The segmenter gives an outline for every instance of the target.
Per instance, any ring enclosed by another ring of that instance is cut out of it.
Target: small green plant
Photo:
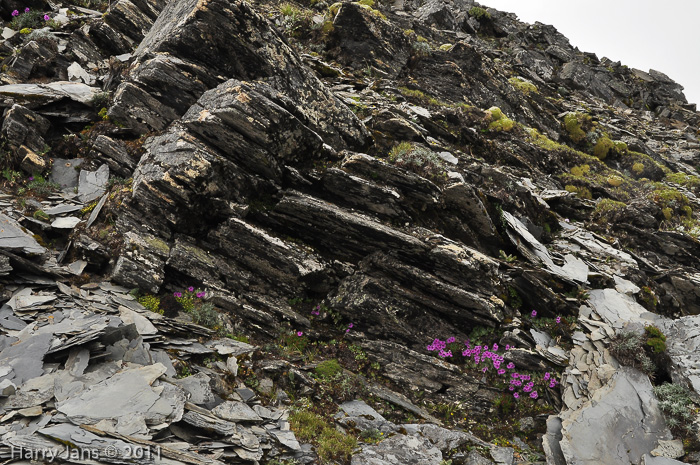
[[[470,16],[477,19],[477,20],[486,19],[491,19],[491,16],[489,12],[485,9],[480,7],[474,6],[468,12],[469,16]]]
[[[318,445],[317,452],[319,457],[323,463],[330,463],[336,461],[348,462],[353,452],[357,446],[357,439],[353,436],[344,434],[332,427],[324,428],[318,441]]]
[[[9,182],[13,184],[17,182],[23,176],[20,172],[12,170],[10,168],[6,168],[2,170],[2,176]]]
[[[160,307],[160,299],[156,296],[148,294],[145,294],[137,297],[137,301],[147,309],[152,312],[157,313],[162,315],[164,312]]]
[[[34,212],[33,217],[38,220],[45,221],[49,221],[50,218],[48,214],[47,214],[41,210],[38,210]]]
[[[538,93],[538,90],[536,86],[530,82],[525,80],[518,77],[512,77],[508,80],[513,86],[521,92],[527,95],[531,93]]]
[[[666,337],[659,328],[653,325],[650,325],[645,327],[646,342],[644,343],[651,348],[652,352],[658,354],[662,353],[666,351]]]
[[[586,136],[586,132],[582,129],[582,124],[590,122],[590,116],[579,113],[567,113],[564,118],[564,126],[571,140],[575,143],[580,143]]]
[[[695,416],[696,406],[692,400],[688,390],[684,386],[677,384],[666,383],[653,388],[655,393],[659,400],[659,407],[665,415],[667,426],[676,434],[686,437],[692,437],[697,432],[697,426],[693,420]]]
[[[491,107],[487,112],[490,116],[491,122],[488,127],[490,131],[497,131],[495,132],[507,131],[505,132],[512,130],[514,126],[514,121],[505,116],[501,110],[497,107]]]
[[[382,439],[384,439],[383,435],[378,429],[374,428],[370,428],[362,431],[359,436],[362,441],[366,443],[375,444],[381,442]]]
[[[411,144],[407,142],[403,142],[393,147],[389,153],[389,161],[399,166],[410,170],[424,177],[432,178],[443,177],[445,172],[444,161],[435,153],[428,149],[421,146]]]
[[[517,257],[514,255],[506,254],[506,252],[502,250],[499,250],[499,258],[504,261],[508,263],[512,263],[516,261]]]
[[[24,12],[20,12],[16,9],[12,13],[13,18],[10,23],[10,29],[19,30],[21,34],[23,29],[30,29],[29,33],[33,29],[39,28],[43,27],[50,18],[43,12],[36,10],[33,11],[29,8],[25,8]]]
[[[342,368],[339,363],[336,359],[332,359],[321,362],[317,365],[315,369],[316,374],[320,377],[331,378],[342,372]]]
[[[610,150],[614,148],[614,144],[612,140],[605,136],[599,138],[597,142],[593,149],[593,153],[598,159],[603,160],[607,157]]]

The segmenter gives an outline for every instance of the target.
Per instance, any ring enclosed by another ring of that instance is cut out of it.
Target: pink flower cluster
[[[320,315],[320,311],[321,307],[319,303],[311,312],[311,314],[315,316],[319,316]]]
[[[515,364],[512,362],[505,363],[504,357],[498,353],[499,349],[499,345],[495,343],[491,346],[485,345],[476,345],[472,348],[468,340],[465,344],[466,348],[462,351],[462,355],[468,359],[472,359],[478,368],[482,363],[481,372],[486,373],[491,367],[496,371],[499,376],[505,375],[507,371],[515,369]],[[540,396],[535,389],[535,380],[531,380],[531,375],[521,374],[513,371],[510,376],[509,390],[513,393],[513,397],[517,399],[521,396],[520,390],[532,399],[536,399]],[[447,344],[455,343],[455,338],[451,337],[444,341],[438,338],[434,339],[432,343],[425,348],[429,351],[437,351],[440,358],[453,357],[452,350],[447,350]],[[554,388],[558,383],[553,374],[546,372],[543,378],[544,382],[549,385],[550,388]],[[506,345],[504,349],[507,351],[513,347]]]
[[[195,293],[195,288],[191,286],[187,288],[186,293],[194,293],[197,298],[203,298],[206,296],[206,292],[202,291],[198,291]],[[181,298],[183,297],[183,293],[181,292],[174,292],[173,295],[176,298]]]

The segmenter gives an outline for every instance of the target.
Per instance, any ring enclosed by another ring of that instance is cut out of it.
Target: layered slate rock
[[[115,103],[109,114],[137,132],[164,129],[171,121],[184,114],[203,92],[230,78],[250,81],[261,80],[296,103],[296,114],[331,145],[338,145],[342,141],[353,147],[360,147],[366,144],[368,135],[353,113],[339,102],[303,64],[295,52],[291,50],[266,19],[257,13],[244,1],[215,0],[204,5],[193,0],[181,0],[168,3],[136,51],[137,63],[130,76],[130,80],[119,87],[115,96]]]
[[[638,463],[642,457],[656,447],[659,440],[671,439],[671,435],[665,425],[665,421],[652,390],[652,386],[647,376],[635,370],[620,368],[606,387],[596,391],[591,400],[578,411],[563,417],[561,448],[568,465],[600,464],[623,465]]]

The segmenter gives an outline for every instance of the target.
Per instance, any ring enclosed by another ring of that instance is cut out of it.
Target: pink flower
[[[44,15],[44,20],[46,21],[50,20],[50,16],[47,14],[48,15]]]
[[[511,385],[510,387],[509,385],[509,389],[510,391],[514,391],[515,387]]]
[[[447,344],[453,343],[455,342],[455,338],[453,337],[449,337],[446,341]]]
[[[508,350],[512,349],[510,348],[512,347],[508,344],[507,343],[505,349]]]
[[[514,398],[518,399],[519,398],[519,394],[516,392],[513,394]]]
[[[480,362],[480,358],[477,354],[474,358],[474,362],[478,364]]]
[[[492,349],[494,351],[498,351],[499,346],[497,345],[499,344],[494,343]]]
[[[554,388],[556,385],[556,383],[553,379],[552,382],[551,381],[549,387],[552,388]]]
[[[348,326],[348,328],[353,328],[354,324],[352,323],[351,322]]]
[[[346,331],[344,332],[349,333],[350,329],[346,329]]]
[[[509,362],[511,363],[508,363],[507,368],[509,369],[513,369],[515,366],[513,362]]]
[[[507,371],[504,369],[498,369],[497,373],[500,375],[502,375]]]
[[[537,313],[537,311],[536,310],[532,310],[531,315],[532,318],[536,317]]]
[[[551,376],[549,372],[546,372],[544,375],[543,379],[545,380],[545,381],[550,379]]]
[[[561,317],[559,316],[557,316],[556,320],[555,320],[557,324],[561,323]]]
[[[297,334],[298,337],[300,337],[304,334],[303,333],[302,331],[298,331]]]
[[[530,396],[532,399],[536,399],[538,398],[538,394],[537,391],[533,391],[530,395]]]
[[[465,357],[469,357],[471,354],[469,349],[465,349],[462,353],[463,356]]]
[[[194,291],[194,287],[189,287],[188,290],[188,292],[192,292]]]
[[[520,375],[517,373],[512,373],[512,377],[515,378],[519,378]]]
[[[197,298],[201,298],[205,297],[206,293],[204,292],[199,292],[195,294]]]
[[[29,6],[28,8],[27,6],[24,11],[26,13],[28,13],[30,10]]]
[[[14,10],[12,13],[12,16],[15,17],[19,15],[19,14],[18,10]]]
[[[484,367],[482,370],[482,372],[486,373],[487,369],[487,367]]]
[[[182,293],[180,292],[175,292],[174,291],[173,296],[177,298],[181,298],[182,297]]]

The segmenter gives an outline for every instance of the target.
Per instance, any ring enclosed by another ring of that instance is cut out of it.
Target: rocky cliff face
[[[526,464],[662,464],[700,461],[697,417],[700,382],[696,350],[700,289],[699,115],[683,96],[682,87],[658,71],[643,72],[576,49],[550,25],[520,23],[516,17],[470,1],[295,3],[172,0],[168,2],[120,0],[110,5],[90,2],[50,11],[49,5],[1,3],[7,26],[1,43],[4,171],[0,242],[3,300],[0,321],[0,458],[16,461],[85,449],[102,463],[177,463]]]

